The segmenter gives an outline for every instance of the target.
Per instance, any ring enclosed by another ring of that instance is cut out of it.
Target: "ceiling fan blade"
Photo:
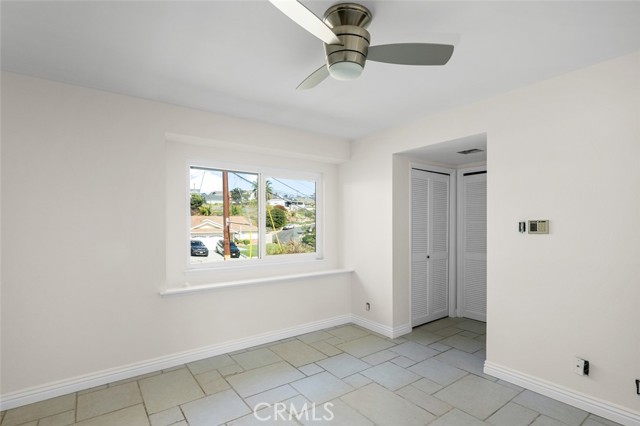
[[[367,59],[374,61],[387,63],[409,65],[445,65],[449,60],[453,53],[454,45],[421,43],[399,43],[397,44],[390,44],[373,46],[369,46]]]
[[[339,38],[334,33],[325,23],[302,4],[295,0],[269,0],[274,6],[303,28],[327,44],[342,44]]]
[[[324,64],[312,73],[303,81],[299,84],[296,90],[303,90],[310,89],[316,86],[329,76],[329,72],[326,64]]]

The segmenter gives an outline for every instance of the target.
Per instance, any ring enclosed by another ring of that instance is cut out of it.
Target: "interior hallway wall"
[[[640,168],[637,163],[640,156],[640,53],[636,53],[586,68],[480,102],[360,139],[353,144],[351,161],[340,166],[344,182],[345,262],[357,271],[359,279],[352,296],[353,309],[361,315],[401,330],[409,323],[408,235],[409,220],[408,161],[393,158],[394,153],[486,132],[488,152],[488,322],[487,359],[491,364],[634,413],[640,413],[634,380],[640,377],[640,341],[636,327],[640,322],[640,298],[638,250],[640,246],[640,228],[634,225],[640,215]],[[529,219],[550,219],[550,235],[518,234],[518,222]],[[588,378],[576,375],[571,368],[575,355],[589,360],[593,370]],[[361,235],[375,228],[376,244],[361,244]],[[381,302],[368,313],[361,309],[367,299]],[[368,205],[367,214],[353,216]]]

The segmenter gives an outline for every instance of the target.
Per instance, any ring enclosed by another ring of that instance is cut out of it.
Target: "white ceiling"
[[[313,90],[295,91],[296,85],[324,62],[322,43],[292,22],[267,1],[182,1],[166,2],[144,1],[43,1],[1,1],[2,69],[10,71],[210,111],[352,139],[423,116],[475,101],[612,58],[640,50],[640,2],[553,1],[441,2],[425,1],[361,1],[375,15],[370,26],[372,45],[399,42],[442,42],[456,44],[452,60],[444,67],[415,67],[368,62],[361,79],[349,82],[326,80]],[[318,16],[336,1],[302,1]]]
[[[487,159],[487,141],[486,134],[478,134],[438,143],[398,153],[399,154],[431,163],[439,163],[444,166],[458,168],[472,164],[486,163]],[[475,149],[480,151],[464,154],[460,153],[471,149]]]

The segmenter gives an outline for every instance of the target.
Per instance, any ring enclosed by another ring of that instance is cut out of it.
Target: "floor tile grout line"
[[[486,350],[486,343],[479,341],[483,344],[481,348],[473,352],[469,352],[453,347],[449,347],[444,350],[432,348],[429,346],[454,336],[457,336],[466,331],[473,333],[473,331],[455,326],[461,324],[461,320],[456,323],[450,324],[438,330],[426,331],[432,335],[436,331],[443,330],[447,328],[460,328],[460,331],[454,334],[442,336],[435,334],[441,338],[428,344],[410,339],[406,339],[402,341],[395,341],[364,329],[354,324],[350,324],[332,328],[332,330],[337,330],[342,327],[351,326],[365,333],[366,334],[357,337],[351,336],[346,340],[325,330],[318,331],[327,331],[331,337],[325,337],[322,339],[307,343],[300,339],[300,336],[296,336],[286,339],[273,342],[260,346],[267,349],[273,353],[278,357],[279,361],[247,369],[231,354],[220,354],[229,356],[233,360],[233,364],[241,371],[231,371],[234,369],[229,369],[230,373],[226,376],[220,374],[220,369],[213,369],[200,373],[202,374],[213,371],[217,371],[222,379],[229,388],[220,390],[208,395],[205,390],[205,386],[198,380],[194,371],[186,364],[179,366],[167,371],[163,370],[156,372],[147,377],[139,377],[133,380],[136,384],[137,391],[141,397],[141,403],[146,416],[146,419],[149,423],[151,415],[147,412],[146,402],[142,394],[141,381],[148,377],[152,377],[172,371],[185,368],[189,371],[189,376],[196,382],[198,389],[202,392],[203,396],[194,400],[196,401],[227,390],[231,390],[237,398],[241,400],[245,406],[251,410],[251,406],[247,401],[248,398],[270,391],[284,385],[275,386],[244,398],[239,395],[237,390],[229,383],[228,378],[266,366],[281,362],[298,372],[304,377],[284,383],[297,391],[295,396],[288,398],[283,401],[299,397],[306,399],[305,395],[300,393],[292,384],[297,381],[312,377],[317,374],[326,373],[334,379],[345,383],[352,388],[350,391],[330,400],[340,400],[344,403],[346,403],[343,398],[367,386],[375,384],[394,394],[403,400],[435,416],[434,421],[448,414],[451,410],[456,409],[484,422],[502,410],[510,403],[532,411],[536,415],[529,423],[529,425],[533,424],[543,416],[547,417],[544,413],[513,401],[527,389],[516,387],[510,387],[495,381],[490,380],[477,372],[473,372],[459,366],[452,360],[440,359],[440,362],[461,370],[466,374],[445,386],[435,382],[441,388],[431,393],[426,392],[412,385],[423,379],[430,380],[425,376],[418,374],[416,379],[404,385],[397,389],[389,388],[384,384],[374,379],[365,384],[352,384],[343,380],[344,378],[358,374],[366,378],[372,379],[362,373],[364,373],[384,363],[391,363],[399,368],[408,371],[415,364],[430,359],[436,359],[440,356],[456,350],[475,357],[479,351]],[[423,392],[443,403],[448,403],[434,395],[439,392],[453,385],[466,378],[470,377],[470,375],[490,382],[515,391],[515,395],[494,410],[483,419],[480,419],[472,414],[465,411],[465,409],[455,405],[449,405],[452,407],[446,412],[438,415],[415,403],[406,397],[397,393],[401,389],[412,386],[419,392]],[[369,354],[355,356],[348,352],[342,351],[337,354],[330,355],[319,350],[313,347],[313,343],[324,342],[328,345],[339,350],[341,350],[336,346],[361,339],[370,336],[379,338],[392,345],[391,346]],[[295,341],[303,345],[312,347],[324,356],[321,360],[309,362],[298,367],[293,365],[291,361],[283,358],[278,354],[274,352],[271,348],[279,344],[290,342]],[[337,376],[332,371],[322,368],[317,361],[327,360],[344,354],[349,355],[362,362],[366,363],[368,367],[341,378]],[[403,344],[412,342],[422,347],[431,349],[437,352],[421,361],[416,361],[412,358],[407,358],[407,360],[412,360],[413,364],[404,366],[394,363],[392,361],[405,356],[393,349]],[[382,363],[373,364],[364,360],[365,357],[376,355],[389,350],[396,355],[392,358],[387,360]],[[80,392],[74,392],[73,395],[74,401],[73,418],[77,424],[80,405]],[[193,401],[189,401],[172,407],[180,411],[182,419],[171,424],[182,423],[189,424],[182,406]],[[308,376],[300,367],[313,365],[322,370]],[[82,420],[82,421],[92,419],[100,416],[119,412],[137,405],[138,404],[134,404]],[[580,426],[584,426],[594,414],[586,412],[586,416],[580,421]],[[352,409],[371,421],[375,423],[374,420],[369,418],[356,407],[346,404]],[[105,384],[105,389],[94,389],[93,392],[98,392],[102,390],[114,388],[114,383]],[[8,410],[4,410],[0,415],[0,425],[4,422]],[[35,420],[36,424],[40,424],[45,419],[51,417],[50,414]],[[259,348],[255,348],[248,348],[239,353],[235,352],[236,356]],[[243,416],[227,420],[226,423],[232,423]],[[339,342],[329,343],[327,341],[335,338]],[[466,339],[476,340],[473,337],[461,336]],[[551,419],[558,421],[554,416],[547,416]],[[486,336],[486,334],[480,334],[476,337]],[[594,419],[593,423],[601,424]],[[129,382],[119,383],[123,385]],[[449,345],[440,344],[446,347]]]
[[[374,419],[372,419],[365,414],[367,413],[364,413],[357,408],[358,407],[353,407],[350,405],[345,401],[342,398],[349,394],[350,393],[342,395],[339,397],[335,399],[340,399],[343,403],[350,407],[364,417],[370,421],[375,425],[373,426],[377,426]],[[358,389],[356,389],[352,392],[354,392]],[[369,385],[364,385],[366,386],[370,385],[368,384]]]
[[[143,396],[142,391],[141,385],[140,384],[140,380],[136,380],[135,382],[138,389],[139,394],[142,401],[141,403],[142,405],[148,420],[149,424],[151,424],[150,415],[147,408],[146,403]]]
[[[148,420],[149,417],[147,413],[143,402],[142,402],[135,404],[124,407],[122,407],[112,411],[98,415],[99,416],[90,417],[86,419],[80,420],[80,422],[73,423],[75,424],[69,426],[74,426],[82,422],[99,418],[100,417],[107,415],[112,415],[110,414],[116,413],[129,409],[138,405],[143,405],[143,408],[145,408],[145,413]],[[44,419],[48,417],[44,417],[37,420],[39,421]],[[22,425],[18,425],[16,426],[20,426]]]
[[[183,419],[188,426],[189,424],[186,414],[183,409],[181,405],[178,405],[177,407],[179,410],[183,418]],[[182,421],[181,419],[180,421],[176,422],[173,423],[176,424]]]
[[[532,419],[528,426],[529,426],[536,422],[536,420],[542,416],[542,414],[541,413],[537,413],[537,415],[533,418],[535,419]]]
[[[236,390],[232,387],[229,389],[232,390],[235,394],[243,403],[249,410],[251,413],[255,413],[255,409],[249,406],[249,405],[245,399],[240,396]],[[228,421],[233,421],[237,420],[242,417],[244,417],[244,415],[242,415],[240,416],[230,420]],[[186,416],[185,414],[185,418],[186,420]]]
[[[75,395],[74,414],[74,424],[78,423],[78,416],[79,400],[79,396],[78,392],[75,392],[74,395]],[[39,423],[40,423],[39,419],[38,422]]]
[[[207,395],[207,394],[205,390],[201,384],[198,380],[196,376],[190,368],[185,363],[185,366],[187,370],[202,392],[205,398]],[[216,371],[219,373],[218,369],[213,369]],[[224,380],[224,378],[221,374],[221,378],[223,378]],[[207,372],[204,372],[200,374],[203,374]]]
[[[507,401],[502,405],[495,410],[484,419],[480,420],[485,421],[487,420],[501,410],[510,403],[513,403],[513,399],[519,395],[524,391],[517,391],[517,392],[512,398]],[[496,382],[491,382],[498,385],[503,386]],[[506,386],[503,387],[507,388]],[[511,389],[514,390],[515,392],[515,389]]]

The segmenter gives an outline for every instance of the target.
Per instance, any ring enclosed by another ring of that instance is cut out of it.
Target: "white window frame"
[[[253,270],[268,265],[277,265],[307,262],[312,262],[324,259],[323,252],[323,192],[322,173],[275,168],[266,166],[239,164],[198,158],[194,158],[187,161],[185,168],[186,183],[184,187],[184,230],[184,271],[186,275],[195,272],[218,270]],[[189,255],[191,218],[190,203],[190,171],[192,167],[215,170],[252,174],[258,174],[258,220],[260,257],[255,259],[245,259],[241,261],[233,261],[202,263],[191,264],[191,255]],[[312,253],[306,253],[271,255],[266,255],[266,201],[265,195],[266,182],[269,177],[306,180],[314,181],[316,185],[316,207],[315,212],[316,218],[316,251]]]
[[[165,163],[165,223],[164,270],[160,295],[165,296],[213,291],[220,289],[280,283],[352,271],[338,268],[338,248],[334,239],[338,233],[336,229],[327,229],[327,224],[335,224],[337,217],[336,209],[337,173],[335,164],[286,150],[246,145],[173,133],[165,133],[166,140]],[[308,254],[274,255],[259,259],[245,259],[240,262],[218,262],[201,266],[192,265],[190,261],[190,166],[222,170],[257,172],[267,177],[316,180],[316,252]],[[151,248],[160,251],[161,247]]]

